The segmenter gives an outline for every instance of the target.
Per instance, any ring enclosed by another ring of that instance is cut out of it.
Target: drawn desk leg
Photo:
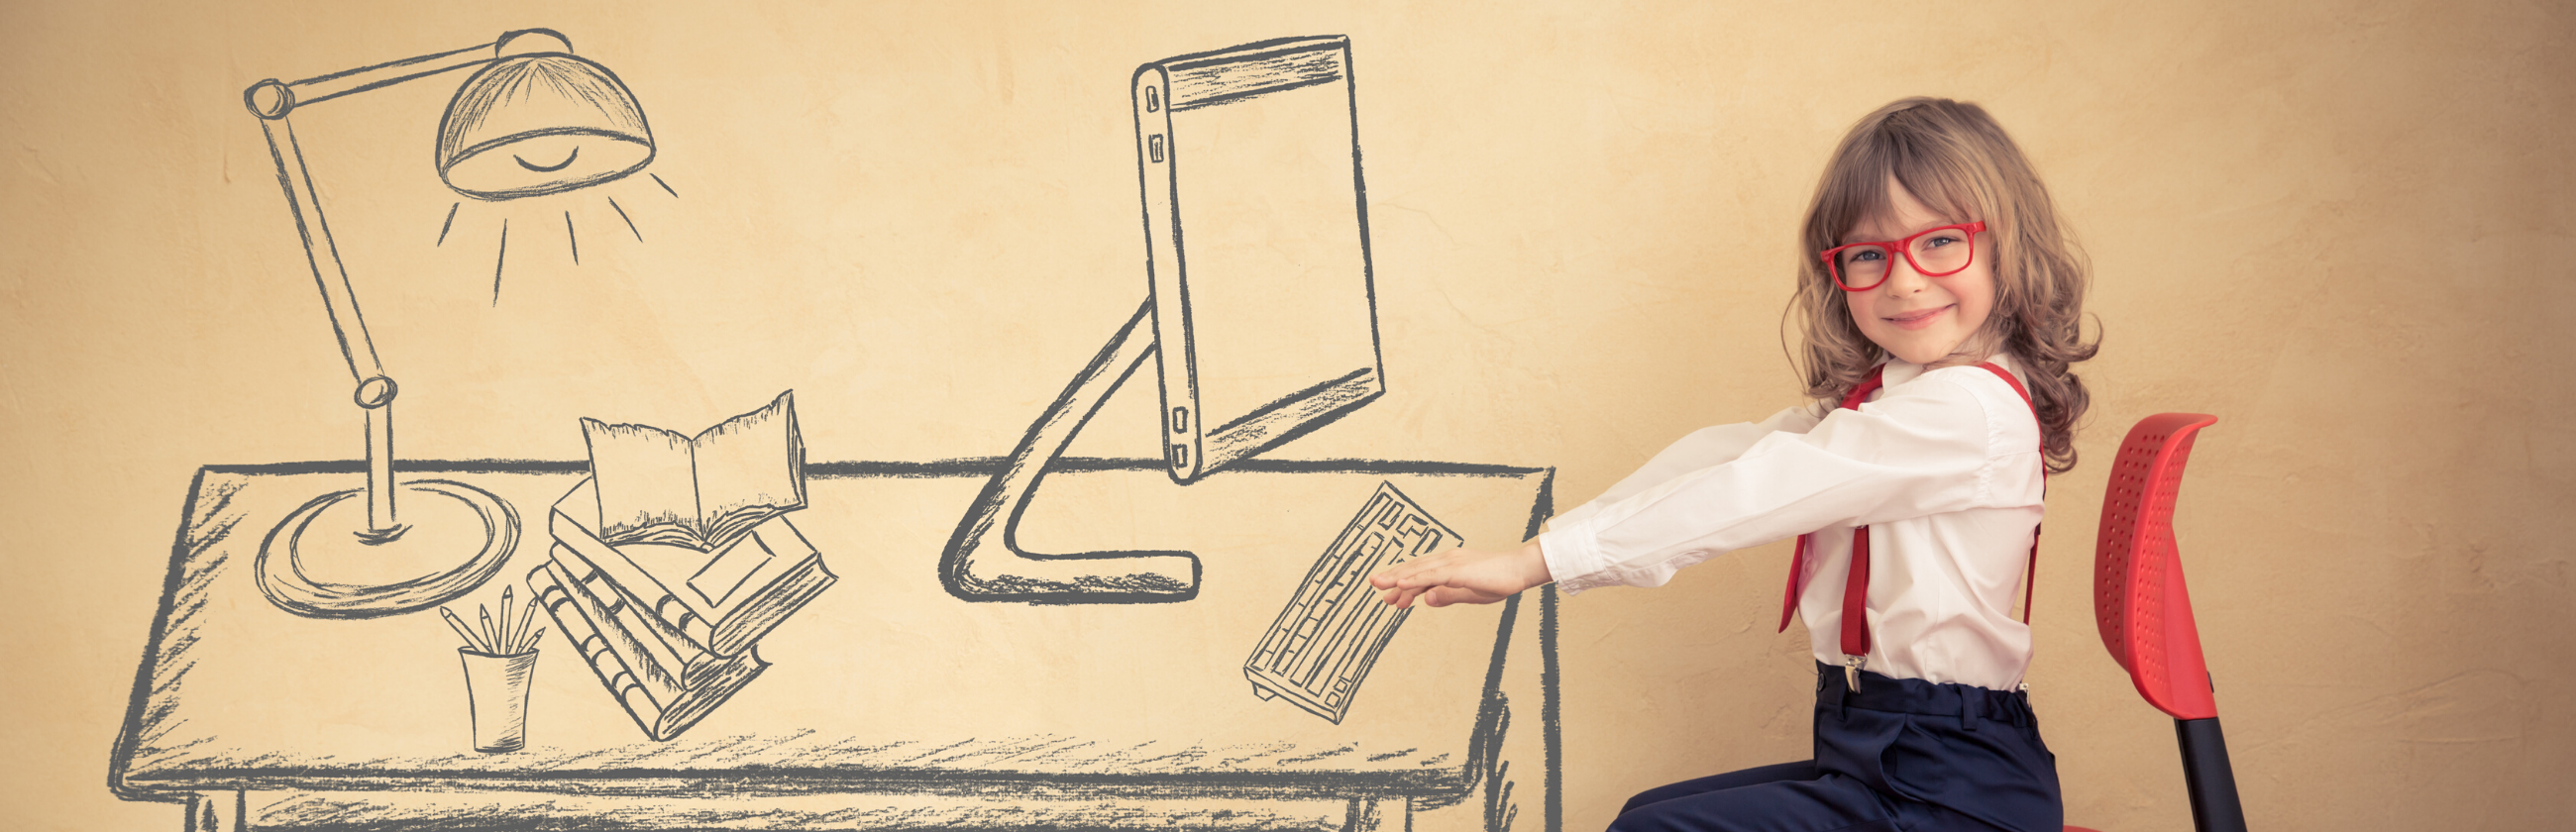
[[[1380,798],[1356,797],[1350,799],[1344,832],[1407,832],[1411,827],[1410,799],[1405,797]]]
[[[187,806],[187,818],[184,832],[243,832],[249,828],[246,822],[246,794],[241,791],[214,791],[191,794]]]

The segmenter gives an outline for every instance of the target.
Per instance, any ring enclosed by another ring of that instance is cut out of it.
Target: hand
[[[1534,539],[1514,550],[1498,551],[1457,548],[1395,565],[1369,576],[1371,586],[1381,591],[1381,601],[1401,609],[1409,609],[1417,597],[1430,607],[1442,607],[1455,603],[1490,604],[1551,580],[1539,542]]]

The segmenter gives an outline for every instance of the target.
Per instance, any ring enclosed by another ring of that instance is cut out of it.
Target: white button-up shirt
[[[1884,388],[1857,409],[1791,408],[1760,422],[1703,428],[1673,444],[1598,498],[1553,519],[1540,541],[1549,572],[1567,594],[1606,585],[1660,586],[1679,569],[1722,553],[1810,533],[1799,605],[1817,660],[1839,666],[1841,608],[1855,527],[1869,526],[1874,551],[1866,608],[1874,638],[1864,667],[1889,676],[2008,690],[2021,682],[2033,651],[2029,628],[2012,614],[2043,507],[2039,425],[2027,403],[2000,377],[1972,365],[1936,369],[1891,359],[1884,368]],[[1989,360],[2019,374],[2006,356]]]

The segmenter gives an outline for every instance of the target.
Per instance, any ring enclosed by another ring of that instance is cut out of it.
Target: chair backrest
[[[2099,631],[2109,652],[2129,672],[2138,691],[2152,705],[2179,720],[2215,718],[2215,702],[2185,584],[2171,523],[2182,476],[2197,430],[2218,421],[2213,415],[2163,412],[2140,421],[2126,436],[2114,460],[2097,539],[2094,607]]]

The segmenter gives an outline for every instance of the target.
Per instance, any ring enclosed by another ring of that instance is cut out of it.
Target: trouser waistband
[[[1953,683],[1933,683],[1918,679],[1895,678],[1862,669],[1858,691],[1848,688],[1843,668],[1818,662],[1817,703],[1823,707],[1839,707],[1929,716],[1953,716],[1965,721],[1994,720],[2029,726],[2037,724],[2025,692],[2001,691]]]

